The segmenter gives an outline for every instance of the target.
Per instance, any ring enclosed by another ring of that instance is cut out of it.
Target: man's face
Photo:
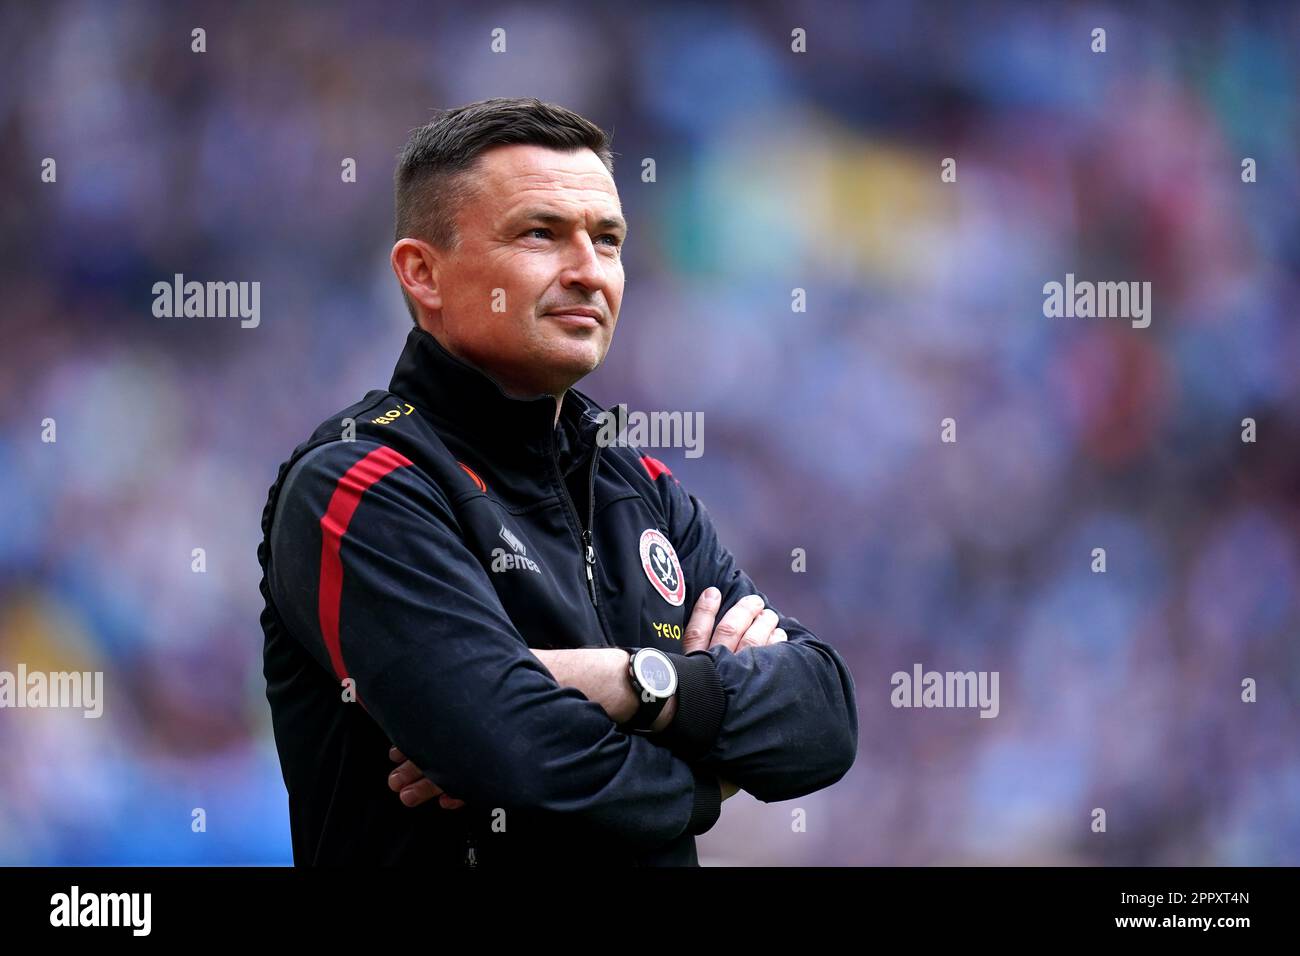
[[[620,250],[627,231],[613,178],[594,152],[585,148],[568,153],[531,145],[508,145],[485,151],[471,174],[477,190],[456,216],[460,243],[454,251],[437,253],[435,283],[440,309],[429,311],[428,328],[449,350],[497,378],[510,393],[518,395],[558,394],[599,366],[610,346],[625,284]],[[571,309],[588,310],[594,315],[574,314]]]

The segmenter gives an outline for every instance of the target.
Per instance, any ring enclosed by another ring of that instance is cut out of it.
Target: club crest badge
[[[640,538],[639,549],[642,566],[650,582],[664,599],[673,606],[682,606],[686,591],[681,565],[671,543],[659,530],[651,528],[644,531]]]

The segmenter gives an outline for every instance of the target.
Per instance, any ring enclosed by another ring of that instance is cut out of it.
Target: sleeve
[[[649,740],[619,732],[601,708],[576,689],[560,686],[531,651],[505,612],[482,564],[465,544],[446,495],[425,473],[395,450],[370,441],[333,442],[309,452],[285,477],[272,529],[268,580],[273,600],[289,628],[336,680],[353,679],[358,703],[431,780],[462,800],[544,814],[555,813],[637,847],[650,847],[711,828],[721,812],[718,779]]]
[[[858,726],[855,690],[851,675],[840,654],[797,621],[774,608],[789,639],[784,643],[734,653],[722,645],[684,655],[672,655],[679,674],[678,709],[672,724],[658,736],[659,741],[697,766],[712,770],[764,802],[792,799],[829,786],[845,776],[857,756]],[[721,543],[705,506],[660,463],[655,461],[651,473],[667,511],[670,540],[678,554],[688,586],[687,613],[707,586],[718,586],[722,596],[718,619],[746,595],[758,594],[771,604]]]

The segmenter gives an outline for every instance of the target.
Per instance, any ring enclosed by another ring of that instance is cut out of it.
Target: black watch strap
[[[636,675],[633,661],[638,649],[631,649],[629,653],[628,670],[631,686],[638,696],[638,709],[632,718],[622,726],[628,732],[646,735],[653,733],[652,727],[662,712],[668,701],[668,697],[660,698],[646,694]]]

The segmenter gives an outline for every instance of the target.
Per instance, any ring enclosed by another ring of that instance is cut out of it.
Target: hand
[[[688,654],[696,650],[706,650],[713,646],[724,646],[734,653],[752,647],[760,647],[788,640],[786,632],[777,626],[779,618],[775,611],[765,608],[763,599],[757,595],[750,595],[737,602],[714,628],[714,621],[721,602],[721,592],[715,587],[709,587],[699,596],[683,636],[682,653]]]
[[[402,764],[389,775],[388,782],[389,788],[399,793],[400,799],[406,807],[414,807],[424,803],[436,796],[444,809],[455,809],[465,805],[465,801],[452,797],[431,781],[425,778],[422,771],[394,746],[389,751],[390,760]]]

